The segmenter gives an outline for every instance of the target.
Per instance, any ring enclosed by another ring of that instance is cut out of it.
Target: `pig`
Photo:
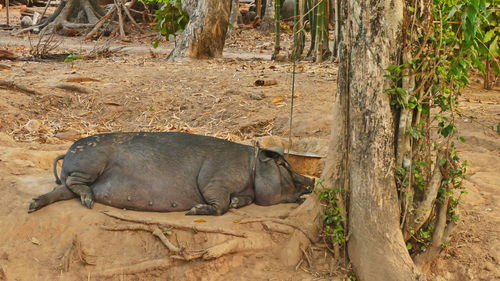
[[[88,208],[92,208],[94,201],[100,203],[118,208],[143,211],[169,212],[174,211],[187,211],[186,215],[221,215],[227,212],[229,208],[239,208],[252,203],[265,206],[281,203],[299,202],[303,194],[310,193],[314,184],[314,179],[296,173],[284,157],[282,148],[263,149],[212,137],[180,132],[129,132],[101,134],[87,137],[75,142],[64,155],[57,157],[54,162],[54,172],[58,186],[52,191],[32,199],[28,212],[32,212],[57,201],[79,197],[82,204]],[[64,159],[59,179],[57,172],[57,161]]]

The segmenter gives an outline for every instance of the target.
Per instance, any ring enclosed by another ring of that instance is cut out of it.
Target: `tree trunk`
[[[346,6],[344,2],[341,0],[333,0],[334,2],[333,8],[334,20],[334,43],[332,53],[333,53],[332,58],[333,59],[338,59],[339,57],[339,44],[342,40],[342,27],[344,23],[344,20],[345,16],[341,16],[347,14]]]
[[[403,16],[403,2],[399,0],[390,0],[376,1],[361,0],[342,2],[347,6],[346,23],[343,29],[343,39],[340,43],[340,61],[338,83],[338,88],[335,98],[333,123],[329,157],[324,177],[329,187],[343,187],[349,195],[349,204],[348,225],[350,236],[348,243],[348,253],[356,274],[361,281],[399,281],[422,280],[407,250],[399,224],[400,212],[395,182],[395,154],[394,147],[395,129],[390,103],[390,97],[383,91],[389,87],[389,83],[384,77],[386,67],[398,63],[401,51],[398,47]]]
[[[182,2],[182,8],[189,14],[189,22],[176,44],[175,48],[169,55],[168,60],[173,61],[184,57],[199,59],[221,57],[225,41],[225,36],[228,28],[231,0],[186,0]]]
[[[278,0],[269,0],[265,1],[265,6],[264,15],[262,19],[261,24],[258,29],[262,31],[267,31],[269,32],[273,30],[274,26],[274,20],[275,16],[274,9],[274,1],[280,1]]]
[[[240,16],[239,5],[239,0],[232,0],[231,3],[230,13],[229,22],[230,26],[228,28],[226,36],[230,36],[232,31],[233,30],[237,28],[238,28],[238,17]]]

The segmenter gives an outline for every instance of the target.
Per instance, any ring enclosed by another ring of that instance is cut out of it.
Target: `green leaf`
[[[156,40],[154,41],[152,46],[154,47],[152,48],[157,48],[159,45],[159,40]]]
[[[466,139],[463,137],[458,137],[458,140],[464,143],[466,142]]]
[[[391,71],[397,72],[397,73],[401,72],[401,70],[400,66],[396,65],[391,65],[387,67],[386,70]]]
[[[495,34],[495,29],[492,29],[487,32],[486,33],[483,39],[483,43],[487,43],[492,39]]]
[[[489,50],[490,56],[494,56],[498,55],[498,37],[495,37],[495,38],[491,44],[490,43]]]
[[[453,17],[458,10],[461,9],[461,8],[463,4],[458,4],[460,5],[457,5],[451,8],[451,9],[448,15],[445,20],[447,20]]]

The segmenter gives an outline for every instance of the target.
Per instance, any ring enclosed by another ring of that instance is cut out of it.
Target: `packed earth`
[[[292,63],[271,61],[273,36],[250,28],[237,30],[227,39],[223,58],[200,61],[166,62],[165,58],[174,43],[162,42],[157,50],[151,47],[155,34],[131,35],[131,42],[107,41],[87,41],[81,38],[53,37],[54,42],[61,42],[47,59],[28,60],[39,39],[37,35],[12,36],[8,31],[0,31],[0,48],[16,55],[16,60],[0,60],[0,229],[0,280],[347,280],[351,273],[342,262],[335,261],[325,241],[308,241],[320,234],[309,204],[286,204],[264,207],[252,205],[230,212],[220,217],[186,216],[182,213],[151,213],[121,210],[99,204],[88,210],[76,199],[53,204],[31,214],[27,210],[30,199],[55,188],[52,168],[54,157],[64,153],[74,140],[98,133],[124,131],[180,131],[213,136],[247,144],[258,141],[262,147],[289,146],[292,70]],[[431,268],[430,281],[500,280],[500,191],[500,136],[496,130],[500,120],[500,93],[498,87],[488,91],[482,89],[479,74],[461,96],[459,129],[466,142],[459,145],[461,156],[468,161],[466,189],[460,211],[460,220],[451,241]],[[335,63],[299,62],[297,68],[291,136],[291,150],[323,157],[327,154],[330,131],[332,102],[336,88],[337,68]],[[180,248],[196,251],[208,250],[209,257],[187,261],[173,257],[159,236],[166,237]],[[324,158],[311,167],[299,161],[295,162],[297,171],[319,177],[323,164]],[[222,254],[216,250],[243,237],[250,240]],[[76,54],[79,59],[63,62],[71,54]],[[284,53],[290,35],[284,34]],[[157,226],[163,234],[154,234]]]

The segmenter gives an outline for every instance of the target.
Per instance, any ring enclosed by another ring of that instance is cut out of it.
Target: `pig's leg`
[[[65,200],[69,200],[78,196],[70,190],[64,185],[59,185],[50,192],[37,197],[33,199],[29,206],[28,212],[30,213],[40,209],[41,208],[55,202]]]
[[[227,189],[220,186],[216,184],[210,184],[205,188],[203,189],[202,194],[205,200],[209,204],[198,204],[191,208],[192,209],[185,214],[187,215],[221,215],[227,212],[229,208],[230,195]]]
[[[79,195],[81,200],[82,204],[88,208],[92,208],[93,202],[93,196],[92,191],[89,185],[94,181],[91,176],[87,174],[79,172],[73,172],[66,178],[66,185],[70,190]]]
[[[252,203],[253,202],[253,198],[251,196],[243,195],[238,195],[240,196],[235,196],[231,197],[230,206],[230,208],[235,208],[235,209],[243,207]]]

